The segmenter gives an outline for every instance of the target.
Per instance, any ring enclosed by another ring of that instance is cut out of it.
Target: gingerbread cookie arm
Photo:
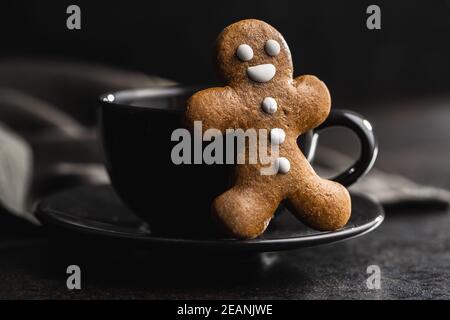
[[[219,87],[203,90],[196,93],[188,100],[186,110],[186,123],[189,128],[193,127],[195,121],[202,121],[203,130],[213,129],[217,129],[224,133],[226,129],[238,127],[239,123],[239,98],[231,87],[225,86],[227,87]]]
[[[294,79],[294,86],[296,87],[300,102],[300,108],[297,110],[298,116],[291,117],[291,119],[297,119],[295,124],[300,133],[304,133],[320,125],[327,118],[330,111],[331,103],[331,98],[328,89],[324,83],[316,77],[311,75],[304,75]]]

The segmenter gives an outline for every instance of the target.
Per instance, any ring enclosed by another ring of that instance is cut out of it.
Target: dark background
[[[335,105],[368,99],[382,102],[386,98],[440,94],[450,90],[450,1],[344,1],[288,1],[284,0],[260,1],[166,1],[2,1],[0,7],[0,53],[1,57],[41,57],[53,59],[66,59],[104,64],[136,70],[169,78],[185,83],[211,83],[216,81],[211,60],[212,48],[216,35],[228,24],[244,18],[257,18],[267,21],[282,32],[291,48],[294,60],[295,74],[315,74],[327,83],[333,96]],[[80,5],[82,13],[82,29],[74,31],[66,29],[66,7],[71,4]],[[382,30],[368,30],[366,26],[366,7],[372,3],[381,6]]]
[[[0,61],[18,67],[5,58],[26,58],[97,63],[159,75],[186,83],[211,83],[216,81],[211,60],[212,47],[216,36],[228,24],[244,18],[258,18],[267,21],[283,33],[292,50],[296,75],[309,73],[319,76],[330,89],[335,107],[357,109],[373,123],[380,147],[376,168],[401,175],[423,184],[450,189],[450,175],[450,1],[281,1],[99,1],[2,1],[0,5]],[[66,243],[60,238],[50,239],[46,229],[33,227],[24,222],[10,219],[10,215],[0,215],[0,298],[108,298],[235,299],[241,298],[292,299],[406,299],[450,298],[450,211],[412,201],[408,207],[386,208],[386,220],[380,228],[365,237],[333,245],[252,258],[247,262],[232,259],[223,264],[206,255],[200,260],[170,254],[175,261],[161,259],[150,250],[132,250],[114,244],[97,247],[93,240],[85,244]],[[34,150],[34,164],[36,175],[35,184],[50,193],[46,183],[57,189],[75,182],[50,170],[52,165],[62,162],[81,164],[99,160],[96,137],[55,137],[42,132],[40,136],[33,133],[28,136]],[[81,111],[88,101],[94,105],[97,95],[86,89],[92,82],[83,86],[77,77],[75,84],[68,81],[48,86],[53,96],[63,95],[64,103],[55,103],[55,107],[68,108],[71,104]],[[66,290],[66,266],[76,263],[82,267],[83,290],[76,292]],[[80,5],[82,12],[82,31],[71,31],[66,28],[66,8],[71,4]],[[365,284],[367,265],[378,264],[382,271],[382,290],[368,291]],[[371,31],[366,28],[366,7],[378,3],[382,12],[382,30]],[[340,151],[354,149],[348,143],[348,136],[330,134],[329,140],[321,134],[320,145],[326,142]],[[83,102],[66,96],[64,92],[78,91],[86,92]],[[31,94],[40,98],[41,82],[29,87]],[[1,121],[5,121],[5,105],[0,105]],[[12,76],[22,79],[23,69]],[[388,181],[377,188],[390,188]],[[16,110],[16,104],[7,104],[11,110]],[[2,80],[9,80],[8,75],[0,74]]]

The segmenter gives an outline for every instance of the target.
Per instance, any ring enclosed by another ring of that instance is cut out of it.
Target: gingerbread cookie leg
[[[349,220],[351,213],[351,201],[350,196],[345,187],[335,182],[324,179],[312,174],[309,179],[304,179],[301,186],[292,194],[287,198],[292,212],[303,222],[313,228],[326,231],[332,231],[343,227]]]
[[[281,196],[274,194],[273,190],[268,190],[264,185],[259,188],[255,186],[247,187],[237,185],[216,198],[213,203],[213,215],[225,229],[229,233],[233,236],[242,239],[250,239],[255,238],[264,232],[268,225],[281,200]]]

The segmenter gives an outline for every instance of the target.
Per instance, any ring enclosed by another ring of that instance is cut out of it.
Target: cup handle
[[[368,173],[373,166],[378,154],[378,145],[377,140],[373,132],[372,126],[369,121],[360,115],[352,111],[344,110],[332,110],[324,123],[314,130],[313,145],[313,150],[317,142],[318,133],[324,129],[334,126],[339,126],[348,128],[356,134],[360,142],[361,149],[359,158],[345,171],[330,179],[339,183],[347,187],[359,180]],[[313,155],[314,151],[309,154]]]

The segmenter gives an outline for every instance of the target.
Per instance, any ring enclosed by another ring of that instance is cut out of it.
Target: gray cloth
[[[438,188],[418,184],[398,174],[390,173],[374,168],[368,175],[349,188],[350,190],[368,195],[379,201],[386,207],[407,207],[411,205],[423,208],[447,208],[450,204],[450,191]],[[326,177],[332,176],[332,172],[336,172],[340,168],[350,165],[352,160],[341,153],[328,148],[321,147],[317,151],[316,158],[314,162],[314,166],[319,174]]]
[[[21,217],[29,218],[31,221],[36,222],[35,218],[30,216],[26,206],[26,201],[30,186],[33,168],[31,147],[24,139],[10,131],[8,128],[0,124],[0,212],[8,212]]]
[[[32,213],[34,206],[42,197],[66,188],[81,185],[107,183],[108,179],[98,149],[95,133],[95,101],[97,96],[107,91],[129,88],[169,85],[174,83],[157,77],[150,77],[139,73],[92,65],[60,62],[18,60],[7,60],[0,63],[0,214],[11,214],[37,224]],[[450,195],[448,191],[419,185],[400,176],[383,172],[378,170],[373,170],[370,175],[351,188],[369,195],[388,205],[407,205],[411,203],[429,205],[449,205]],[[350,160],[336,151],[320,148],[315,161],[318,171],[325,175]]]

